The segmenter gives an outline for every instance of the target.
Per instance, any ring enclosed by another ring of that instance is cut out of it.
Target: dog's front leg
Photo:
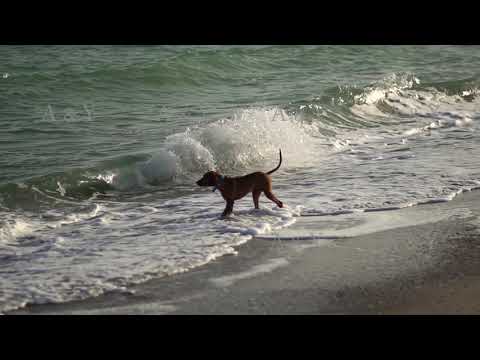
[[[222,218],[223,218],[229,215],[233,212],[233,208],[234,202],[233,200],[227,200],[226,208],[222,214]]]

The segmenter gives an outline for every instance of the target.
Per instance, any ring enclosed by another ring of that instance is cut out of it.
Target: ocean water
[[[331,216],[391,209],[449,200],[459,193],[480,187],[479,84],[480,47],[470,46],[0,46],[0,313],[34,303],[62,302],[81,299],[112,291],[128,291],[131,284],[192,269],[223,255],[236,253],[234,246],[292,225],[300,216]],[[225,203],[217,192],[194,185],[204,172],[214,169],[231,176],[272,169],[277,165],[279,148],[283,154],[283,165],[273,176],[273,191],[286,206],[280,209],[262,195],[259,210],[254,210],[251,195],[237,202],[230,220],[219,219]]]

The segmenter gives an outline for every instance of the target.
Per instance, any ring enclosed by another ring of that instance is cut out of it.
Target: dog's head
[[[219,175],[217,172],[213,171],[209,171],[205,173],[201,179],[196,182],[197,185],[200,186],[216,186],[217,182],[217,179]]]

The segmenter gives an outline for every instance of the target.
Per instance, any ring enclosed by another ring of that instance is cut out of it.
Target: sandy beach
[[[188,272],[150,281],[133,287],[126,293],[110,293],[83,301],[29,306],[9,314],[281,314],[478,314],[480,310],[480,232],[478,228],[480,211],[480,190],[460,195],[452,201],[414,207],[393,211],[364,213],[364,224],[382,223],[395,228],[362,235],[331,240],[325,239],[293,240],[266,239],[254,239],[238,248],[238,255],[225,256],[211,263]],[[288,230],[294,232],[296,227],[313,229],[320,223],[328,222],[333,217],[304,217]],[[405,227],[402,219],[416,219],[420,224]],[[378,218],[390,216],[390,222]]]

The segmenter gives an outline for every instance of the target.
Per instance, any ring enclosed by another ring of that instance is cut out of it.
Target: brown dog
[[[249,193],[252,192],[255,209],[259,209],[259,198],[262,192],[264,192],[267,198],[274,202],[281,208],[283,207],[283,203],[276,198],[272,191],[271,178],[269,175],[279,169],[282,162],[282,154],[280,149],[280,160],[278,166],[274,169],[266,173],[260,172],[255,172],[244,176],[232,178],[220,175],[217,171],[210,171],[204,174],[203,177],[195,183],[200,186],[213,186],[215,191],[218,187],[223,197],[227,202],[226,207],[222,215],[224,217],[232,213],[233,209],[234,201],[240,199]]]

